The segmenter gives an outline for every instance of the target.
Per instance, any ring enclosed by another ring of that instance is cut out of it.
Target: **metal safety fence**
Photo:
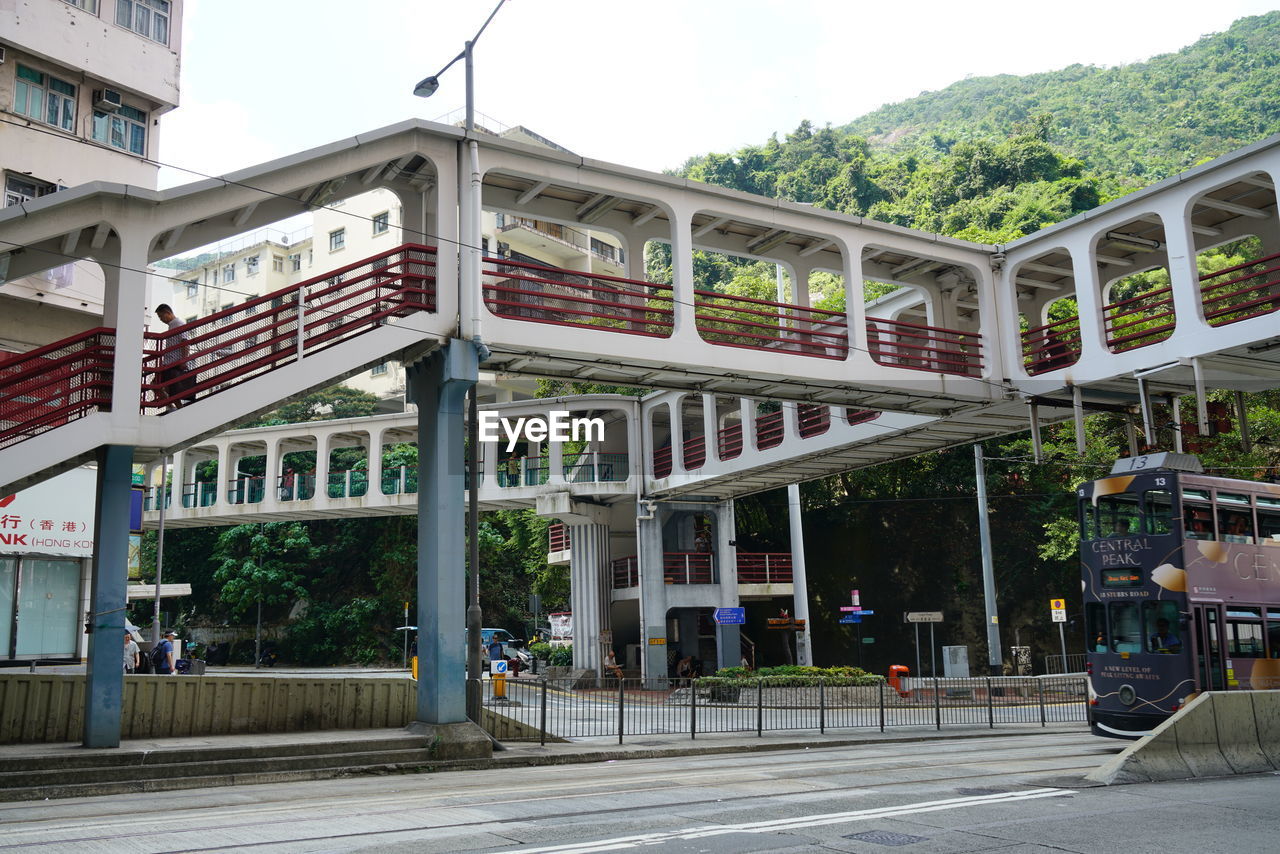
[[[898,687],[883,682],[867,685],[850,684],[851,680],[799,677],[735,678],[616,678],[589,676],[565,679],[525,676],[480,682],[480,699],[484,707],[515,723],[500,736],[507,740],[556,741],[570,739],[616,738],[620,744],[626,736],[727,733],[773,733],[798,730],[822,732],[838,729],[912,727],[979,726],[1081,722],[1086,721],[1086,680],[1077,676],[1043,677],[983,677],[963,679],[904,679]]]

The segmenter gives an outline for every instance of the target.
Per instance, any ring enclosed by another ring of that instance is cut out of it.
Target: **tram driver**
[[[1181,641],[1170,629],[1170,622],[1163,617],[1156,620],[1156,633],[1150,637],[1150,648],[1153,653],[1172,654],[1180,652],[1182,647]]]

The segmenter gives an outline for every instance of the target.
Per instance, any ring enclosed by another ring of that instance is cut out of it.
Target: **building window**
[[[334,252],[345,248],[345,228],[329,231],[329,251]]]
[[[20,64],[16,67],[16,82],[13,111],[32,119],[71,132],[75,130],[75,108],[76,86]]]
[[[302,264],[302,258],[301,253],[292,253],[288,256],[291,267],[291,271],[296,272],[300,271]]]
[[[23,176],[8,174],[5,180],[5,206],[19,205],[57,191],[56,185]]]
[[[273,272],[278,272],[276,273],[284,272],[284,257],[280,255],[272,255],[273,267]]]
[[[372,216],[372,231],[373,235],[378,235],[389,232],[389,212],[385,211]]]
[[[235,265],[231,264],[223,267],[222,274],[222,282],[227,283],[234,282],[236,276],[235,269]]]
[[[199,288],[198,282],[186,282],[186,294],[188,299],[193,299],[197,297]]]
[[[98,11],[98,0],[64,0],[69,4],[77,7],[96,15]]]
[[[259,256],[252,256],[245,258],[246,272],[247,275],[254,275],[258,273],[260,260]]]
[[[92,140],[142,156],[146,155],[146,113],[129,106],[121,106],[115,114],[97,110],[93,111]]]
[[[388,369],[387,364],[384,362],[373,367],[369,373],[373,376],[386,374]]]
[[[116,23],[154,41],[167,45],[169,37],[170,0],[117,0]]]

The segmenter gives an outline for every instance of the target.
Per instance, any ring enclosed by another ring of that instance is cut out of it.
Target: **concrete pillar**
[[[667,676],[666,621],[667,602],[663,568],[663,545],[661,527],[662,510],[654,506],[649,520],[639,515],[637,522],[637,554],[639,569],[642,676],[647,679],[659,679]],[[637,511],[643,514],[644,505],[640,505]]]
[[[224,439],[219,441],[215,444],[217,455],[217,476],[213,485],[215,491],[214,498],[214,506],[225,507],[229,505],[229,495],[234,486],[231,482],[234,476],[232,459],[230,449],[230,441]]]
[[[103,325],[116,328],[113,358],[112,393],[111,413],[125,425],[132,426],[137,418],[141,400],[142,366],[143,360],[148,286],[146,269],[149,262],[148,251],[150,236],[129,228],[120,232],[121,241],[117,257],[101,265],[104,276],[104,300]]]
[[[756,420],[757,404],[752,398],[739,398],[740,412],[740,422],[742,426],[742,439],[743,447],[742,456],[756,452]]]
[[[370,496],[381,496],[383,448],[385,439],[384,431],[369,431],[368,436],[368,451],[366,467],[367,471],[368,483],[366,494]]]
[[[314,490],[315,498],[322,501],[329,501],[329,495],[328,489],[331,463],[331,457],[333,433],[324,431],[318,431],[315,437],[316,449],[316,480]]]
[[[280,467],[281,459],[279,439],[267,437],[264,467],[264,504],[271,505],[277,503],[279,498],[279,484],[281,473]]]
[[[1165,226],[1167,268],[1170,278],[1176,325],[1171,337],[1180,340],[1198,334],[1209,327],[1203,317],[1203,308],[1194,238],[1190,216],[1182,216],[1180,207],[1168,206],[1161,216]]]
[[[600,671],[603,653],[599,642],[600,634],[609,624],[610,585],[608,580],[609,564],[609,525],[590,523],[569,525],[571,547],[570,563],[571,607],[574,623],[573,664],[575,668]]]
[[[418,578],[419,674],[416,721],[433,725],[465,722],[465,501],[463,455],[465,394],[478,379],[478,363],[475,345],[455,339],[408,369],[408,389],[418,408],[419,459],[418,524]]]
[[[718,504],[715,511],[717,538],[715,549],[720,587],[720,607],[736,607],[740,605],[738,589],[736,554],[736,523],[734,502],[729,501]],[[739,625],[716,625],[717,668],[739,666],[742,658],[740,629]]]
[[[132,446],[104,446],[98,449],[97,496],[95,511],[95,538],[91,582],[87,674],[84,716],[83,745],[90,748],[119,747],[120,740],[124,679],[121,658],[122,636],[124,630],[132,484]]]
[[[549,468],[548,483],[565,484],[563,454],[563,443],[555,441],[547,440],[547,464]]]
[[[674,301],[673,307],[674,317],[673,337],[696,336],[694,297],[694,281],[692,257],[693,241],[691,230],[691,214],[683,210],[675,210],[671,222],[671,237]]]

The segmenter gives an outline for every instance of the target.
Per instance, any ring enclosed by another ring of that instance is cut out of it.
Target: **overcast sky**
[[[806,117],[816,125],[843,124],[885,103],[900,101],[969,76],[1034,73],[1079,64],[1118,65],[1177,50],[1237,19],[1279,7],[1275,0],[1050,3],[912,0],[880,3],[839,0],[508,0],[476,48],[476,110],[506,125],[523,125],[579,154],[651,170],[679,167],[691,155],[762,143],[774,132],[784,135]],[[411,95],[414,82],[439,70],[479,28],[497,0],[188,0],[185,13],[180,107],[162,120],[161,161],[214,175],[411,118],[436,119],[464,105],[464,76],[461,62],[443,76],[441,89],[428,101]],[[164,169],[161,187],[197,180],[193,174]]]

